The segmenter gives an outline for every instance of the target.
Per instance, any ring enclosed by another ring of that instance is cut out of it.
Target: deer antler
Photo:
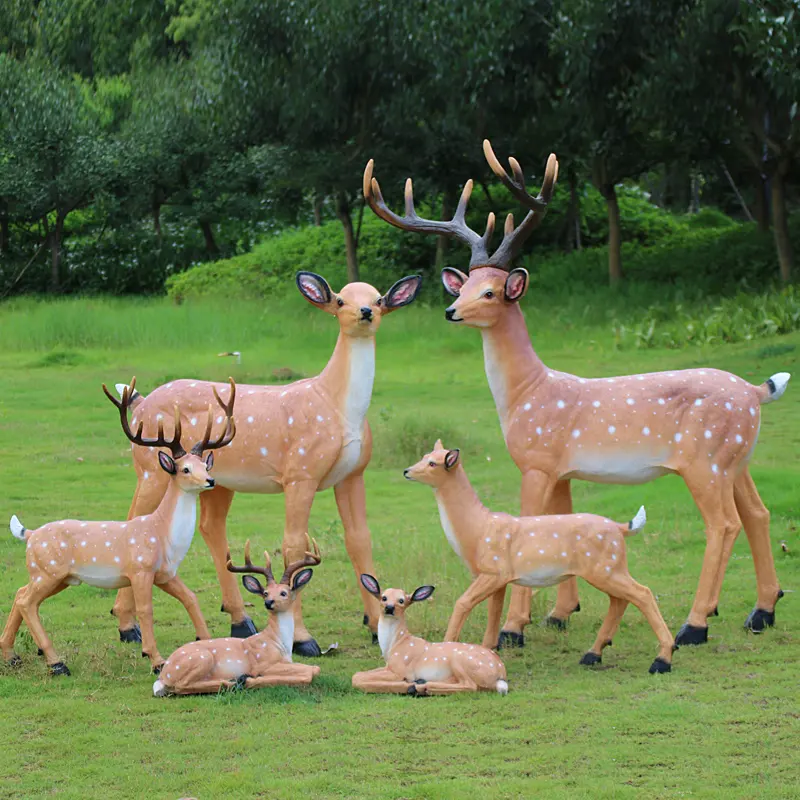
[[[226,557],[226,566],[227,570],[233,573],[245,573],[258,574],[262,575],[266,578],[268,583],[276,583],[271,568],[271,560],[267,551],[263,554],[265,555],[266,566],[262,568],[252,564],[250,557],[250,540],[248,539],[245,545],[244,551],[245,563],[245,567],[237,567],[232,562],[230,550],[228,550]]]
[[[140,421],[136,434],[132,433],[128,421],[127,413],[133,398],[136,380],[135,375],[129,385],[124,388],[120,402],[109,392],[105,384],[102,385],[103,390],[108,398],[119,410],[122,429],[131,442],[138,445],[148,447],[166,447],[170,449],[173,459],[177,459],[187,454],[180,443],[181,433],[181,426],[179,410],[176,404],[174,411],[174,434],[172,440],[167,440],[164,435],[163,426],[163,421],[158,420],[158,437],[154,439],[146,439],[142,435],[144,421]]]
[[[504,228],[504,237],[500,245],[489,260],[488,264],[505,270],[518,253],[527,238],[540,224],[546,213],[548,204],[552,196],[558,173],[558,162],[555,154],[551,153],[547,162],[544,181],[538,196],[534,197],[527,192],[521,166],[515,158],[509,156],[509,163],[514,177],[509,176],[495,155],[489,140],[485,139],[483,143],[484,154],[491,169],[517,200],[530,210],[521,224],[515,228],[512,213],[507,216]]]
[[[307,550],[303,558],[286,565],[285,570],[280,582],[287,585],[296,571],[304,567],[318,565],[321,561],[321,557],[318,545],[315,539],[311,539],[307,533],[306,536],[309,547],[313,547],[313,553]]]
[[[191,452],[195,455],[201,456],[204,451],[218,449],[230,443],[235,434],[235,422],[233,418],[233,409],[235,401],[235,383],[232,377],[229,377],[231,392],[228,404],[223,402],[216,388],[212,387],[215,398],[224,411],[227,418],[227,424],[222,436],[211,442],[210,438],[213,424],[213,408],[209,403],[207,424],[203,439],[192,447]]]
[[[468,180],[464,187],[453,218],[449,221],[436,221],[418,217],[414,207],[412,180],[408,178],[405,185],[405,216],[401,217],[390,210],[384,200],[377,180],[373,176],[374,160],[370,159],[365,169],[363,180],[363,193],[366,201],[377,216],[389,223],[403,230],[441,235],[457,239],[470,246],[472,250],[470,266],[486,265],[488,258],[488,247],[494,230],[495,218],[494,212],[488,215],[486,229],[482,236],[468,227],[465,221],[466,208],[473,189],[473,180]]]

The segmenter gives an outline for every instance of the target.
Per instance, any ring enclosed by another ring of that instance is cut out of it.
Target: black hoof
[[[499,636],[497,648],[499,649],[506,648],[520,648],[524,647],[524,634],[511,631],[501,631]]]
[[[717,617],[719,616],[718,607],[715,606],[715,607],[710,613],[708,616],[712,616]]]
[[[37,649],[37,654],[40,656],[44,655],[44,651],[40,648]]]
[[[368,626],[369,624],[369,616],[365,613],[363,616],[362,623],[363,625]]]
[[[15,653],[7,662],[7,666],[16,668],[21,666],[23,662],[21,658]]]
[[[141,643],[142,639],[140,627],[137,623],[134,627],[126,630],[119,629],[119,634],[120,642],[127,643]]]
[[[546,617],[543,624],[547,627],[551,627],[555,628],[559,630],[565,630],[567,626],[567,621],[550,615],[551,616]]]
[[[379,641],[377,633],[373,632],[372,635],[372,644],[374,645],[379,643]]]
[[[591,651],[586,652],[580,660],[580,665],[591,666],[596,665],[602,663],[602,659],[601,656],[596,654]]]
[[[417,694],[417,689],[415,684],[411,684],[408,688],[406,692],[406,694],[412,696],[416,696]]]
[[[253,622],[248,616],[241,623],[231,623],[231,637],[238,638],[247,638],[254,635],[258,632]]]
[[[305,658],[311,658],[320,657],[322,654],[321,650],[316,640],[312,638],[306,641],[299,642],[299,641],[294,642],[292,651],[293,653]]]
[[[70,671],[66,665],[62,662],[58,662],[49,666],[50,674],[54,676],[61,676],[59,675],[69,676],[71,675]]]
[[[417,679],[413,682],[417,685],[423,685],[427,683],[428,682],[424,679]]]
[[[573,610],[573,613],[576,613],[581,611],[581,607],[579,602]]]
[[[152,674],[155,675],[159,675],[162,671],[164,665],[163,663],[159,665],[157,665],[152,667]]]
[[[246,674],[238,676],[233,687],[232,686],[232,690],[237,691],[241,691],[246,689],[246,681],[253,676]]]
[[[671,664],[659,657],[657,657],[651,665],[649,669],[649,674],[662,674],[671,672]]]
[[[767,611],[763,609],[755,608],[748,616],[744,625],[745,629],[755,633],[761,633],[768,627],[774,626],[775,619],[775,615],[774,611]]]
[[[690,645],[699,645],[708,642],[708,628],[695,626],[685,623],[680,629],[675,638],[675,646]]]

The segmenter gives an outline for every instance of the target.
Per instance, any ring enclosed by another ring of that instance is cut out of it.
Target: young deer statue
[[[26,554],[29,583],[18,591],[0,641],[3,657],[13,663],[20,662],[13,650],[16,635],[23,618],[53,674],[70,675],[69,669],[57,654],[40,621],[39,606],[47,598],[80,583],[108,589],[130,586],[142,628],[142,654],[150,659],[153,670],[157,673],[163,662],[157,648],[153,630],[152,589],[154,584],[183,603],[192,621],[198,638],[207,639],[209,634],[196,597],[176,575],[191,544],[195,529],[197,495],[215,486],[209,474],[214,462],[213,450],[229,445],[235,434],[233,415],[235,384],[230,378],[230,399],[226,405],[215,389],[214,396],[222,408],[226,426],[218,438],[211,440],[213,418],[210,405],[204,437],[187,453],[181,444],[182,426],[178,406],[174,410],[174,431],[171,439],[165,438],[163,422],[159,419],[157,439],[142,437],[142,423],[134,434],[128,422],[128,411],[135,393],[135,377],[119,402],[102,386],[106,394],[119,411],[122,428],[131,442],[143,448],[168,448],[172,455],[158,450],[155,457],[167,478],[166,490],[154,512],[122,522],[86,522],[67,520],[49,523],[35,530],[26,530],[16,516],[12,516],[10,525],[13,536],[27,543]]]
[[[269,615],[269,623],[262,632],[247,638],[223,638],[192,642],[178,649],[169,657],[153,687],[154,696],[215,693],[224,688],[255,688],[278,685],[308,685],[320,671],[320,667],[292,663],[292,649],[294,633],[293,605],[300,590],[309,583],[313,574],[311,567],[320,564],[321,558],[317,544],[313,540],[313,552],[307,551],[301,559],[288,564],[279,582],[274,579],[269,555],[265,552],[266,567],[252,565],[250,558],[250,540],[245,545],[245,567],[234,566],[228,553],[227,570],[232,573],[246,573],[241,580],[249,592],[262,596]],[[267,584],[264,588],[253,573],[265,576]]]
[[[219,453],[215,470],[216,488],[201,497],[200,530],[214,560],[223,596],[222,610],[231,614],[231,636],[245,637],[256,633],[232,574],[226,570],[226,520],[235,492],[285,494],[284,560],[288,563],[303,556],[311,508],[316,492],[333,487],[344,530],[345,546],[357,575],[372,570],[371,538],[367,523],[363,473],[371,457],[371,433],[366,418],[371,399],[375,370],[375,335],[383,317],[415,300],[422,280],[418,276],[402,278],[384,295],[366,283],[351,283],[335,294],[321,275],[299,271],[295,281],[305,300],[338,319],[340,332],[333,354],[320,376],[281,386],[241,385],[238,411],[239,435],[230,447]],[[216,384],[198,380],[176,380],[160,387],[146,397],[136,394],[133,399],[134,416],[149,429],[178,402],[193,426],[203,424],[207,403]],[[145,448],[132,448],[138,481],[129,516],[146,513],[159,504],[167,485],[154,469],[155,454]],[[122,589],[114,606],[122,640],[136,640],[135,613],[131,592]],[[320,649],[303,623],[300,598],[294,603],[295,623],[294,651],[304,656],[320,656]],[[376,632],[378,607],[372,596],[362,591],[366,622]]]
[[[388,589],[382,592],[377,579],[364,573],[359,579],[366,590],[380,600],[381,613],[378,625],[379,644],[387,667],[356,673],[352,679],[352,686],[365,692],[404,694],[423,696],[482,690],[491,691],[504,695],[508,692],[505,666],[498,656],[489,649],[475,645],[451,642],[430,643],[409,633],[405,623],[404,615],[410,604],[428,599],[433,593],[435,587],[429,585],[418,588],[410,595],[399,589]]]
[[[769,542],[769,514],[759,496],[747,466],[758,437],[761,406],[782,396],[790,376],[780,372],[758,387],[732,374],[715,369],[693,369],[589,380],[547,368],[535,353],[518,302],[528,290],[529,278],[526,269],[509,267],[525,240],[543,219],[556,182],[558,162],[551,153],[539,196],[528,195],[521,166],[510,157],[513,178],[506,173],[486,140],[484,150],[489,165],[515,198],[531,211],[517,228],[509,214],[502,243],[490,258],[488,249],[495,222],[491,213],[483,237],[467,227],[464,219],[473,181],[467,181],[453,220],[440,223],[419,218],[414,211],[411,181],[406,182],[406,216],[395,215],[384,203],[370,160],[364,175],[364,195],[376,215],[405,230],[443,235],[463,241],[472,248],[469,275],[448,267],[441,273],[445,289],[457,299],[445,311],[447,321],[479,329],[483,338],[485,369],[508,450],[522,474],[521,504],[524,515],[571,513],[570,479],[617,484],[640,484],[666,474],[678,474],[684,479],[704,520],[707,543],[698,589],[687,621],[677,635],[676,644],[699,644],[707,641],[707,617],[716,614],[725,569],[741,525],[745,529],[753,556],[758,590],[757,603],[745,626],[756,633],[774,624],[775,604],[781,595]],[[522,646],[524,628],[530,621],[531,589],[515,586],[501,640]],[[559,585],[557,602],[547,621],[560,627],[579,606],[576,580],[570,579]]]
[[[492,512],[481,503],[461,465],[459,449],[446,450],[438,439],[433,451],[404,471],[404,477],[434,487],[441,522],[447,539],[474,577],[472,584],[457,602],[449,623],[445,639],[452,642],[457,639],[468,616],[476,605],[489,598],[488,623],[483,642],[484,647],[493,647],[497,643],[502,609],[508,583],[540,589],[579,576],[609,596],[609,610],[594,644],[581,660],[582,664],[600,664],[603,648],[611,643],[628,603],[636,605],[654,630],[660,645],[659,654],[650,667],[650,673],[662,673],[671,671],[673,640],[650,589],[636,582],[628,572],[625,539],[644,527],[646,519],[643,506],[631,522],[623,524],[592,514],[575,514],[514,517],[508,514]]]

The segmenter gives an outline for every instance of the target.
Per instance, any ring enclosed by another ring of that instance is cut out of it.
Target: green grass
[[[480,792],[491,798],[797,797],[798,742],[797,664],[800,659],[800,617],[795,590],[800,576],[800,542],[796,533],[800,390],[791,387],[781,402],[766,408],[752,472],[773,515],[772,544],[786,597],[779,603],[776,627],[758,638],[741,630],[756,595],[753,568],[744,536],[736,543],[707,647],[678,650],[670,676],[646,674],[657,649],[655,637],[637,610],[630,607],[600,670],[586,671],[577,661],[592,642],[607,606],[604,596],[582,583],[581,608],[564,634],[531,624],[525,650],[505,654],[511,694],[422,699],[360,695],[350,688],[351,673],[380,665],[380,656],[360,624],[362,612],[331,491],[318,495],[310,522],[325,557],[305,595],[306,623],[322,644],[339,641],[339,653],[321,660],[322,679],[307,691],[280,689],[197,698],[155,700],[147,663],[132,646],[118,643],[110,591],[75,587],[42,605],[42,619],[74,677],[50,679],[24,626],[17,644],[25,664],[17,671],[0,665],[0,797],[127,798],[230,797],[459,798]],[[336,335],[336,322],[294,298],[281,307],[238,304],[232,307],[91,299],[46,303],[20,300],[0,307],[0,523],[16,512],[29,528],[58,518],[119,519],[126,515],[135,482],[127,444],[100,386],[136,376],[143,391],[176,375],[269,382],[276,368],[314,375],[326,363]],[[470,580],[445,541],[431,490],[404,482],[401,472],[442,432],[448,446],[460,446],[468,473],[488,506],[518,512],[519,476],[504,447],[484,374],[478,333],[445,326],[440,308],[408,308],[385,320],[378,335],[378,370],[371,412],[377,451],[366,479],[368,508],[378,575],[387,586],[437,585],[435,598],[408,613],[413,629],[432,638],[441,637],[454,602]],[[670,629],[677,630],[690,608],[704,549],[701,519],[680,479],[668,478],[638,488],[575,484],[575,508],[627,519],[644,502],[650,519],[643,533],[628,542],[632,575],[653,589]],[[710,349],[618,352],[601,314],[587,313],[587,323],[567,321],[542,298],[526,299],[533,342],[553,367],[592,376],[710,364],[759,382],[777,370],[797,371],[799,334]],[[229,519],[232,550],[238,553],[248,537],[260,548],[280,547],[283,498],[238,494]],[[214,636],[229,631],[209,555],[199,535],[180,572],[196,592]],[[177,603],[161,593],[155,597],[156,634],[164,656],[193,636],[189,620]],[[23,549],[8,533],[0,535],[0,622],[25,576]],[[465,627],[465,639],[480,641],[486,609],[478,608]],[[552,589],[534,598],[533,618],[539,621],[555,597]],[[241,350],[242,364],[216,356],[226,350]],[[265,610],[249,609],[258,625],[265,622]]]

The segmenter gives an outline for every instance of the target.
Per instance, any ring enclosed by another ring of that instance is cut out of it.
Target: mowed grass
[[[778,606],[776,627],[756,638],[741,627],[755,600],[754,570],[743,534],[735,547],[708,646],[678,650],[670,676],[647,675],[658,643],[639,611],[630,606],[601,669],[588,670],[577,663],[592,642],[608,605],[605,596],[581,583],[581,608],[564,634],[538,625],[554,599],[554,589],[536,595],[525,650],[504,653],[511,690],[509,696],[471,695],[423,699],[358,694],[350,686],[351,674],[383,663],[361,624],[362,609],[331,491],[318,494],[310,521],[324,558],[305,594],[306,623],[323,646],[338,640],[340,651],[321,660],[322,676],[309,690],[278,689],[195,698],[154,699],[150,672],[137,647],[120,643],[111,609],[114,593],[83,586],[70,589],[42,605],[42,620],[74,676],[52,679],[23,625],[18,642],[22,668],[0,668],[0,797],[226,798],[231,797],[461,798],[480,793],[493,798],[797,797],[798,690],[800,541],[796,535],[800,388],[791,385],[782,401],[766,408],[752,471],[772,517],[773,550],[786,596]],[[325,365],[336,337],[336,322],[294,298],[275,306],[172,306],[162,301],[73,300],[56,303],[19,302],[0,307],[0,524],[16,512],[29,528],[59,518],[123,519],[135,484],[128,445],[100,386],[136,377],[143,392],[174,376],[273,382],[275,368],[312,376]],[[506,453],[484,373],[478,332],[446,326],[440,306],[404,309],[384,320],[378,335],[378,370],[370,416],[377,444],[367,475],[367,500],[377,573],[385,586],[437,585],[434,599],[409,611],[412,630],[440,639],[455,601],[470,581],[444,539],[431,489],[403,481],[402,469],[418,459],[441,433],[447,446],[461,448],[465,467],[487,506],[518,512],[519,474]],[[649,525],[627,544],[632,575],[655,591],[668,626],[677,631],[691,606],[705,546],[701,519],[680,479],[666,478],[638,488],[574,484],[575,508],[628,520],[644,502]],[[757,383],[779,370],[796,371],[798,335],[711,350],[614,352],[610,328],[564,322],[545,300],[525,299],[533,341],[548,365],[590,376],[702,365],[723,367]],[[250,537],[256,552],[279,549],[283,526],[282,496],[237,495],[228,521],[233,553]],[[229,633],[210,556],[198,533],[180,575],[196,591],[213,636]],[[188,617],[174,599],[155,594],[156,634],[164,656],[194,636]],[[0,535],[0,622],[26,577],[23,547],[7,533]],[[479,642],[486,619],[481,606],[465,626],[464,639]],[[260,628],[267,614],[259,605],[249,610]],[[216,354],[240,349],[242,364]]]

